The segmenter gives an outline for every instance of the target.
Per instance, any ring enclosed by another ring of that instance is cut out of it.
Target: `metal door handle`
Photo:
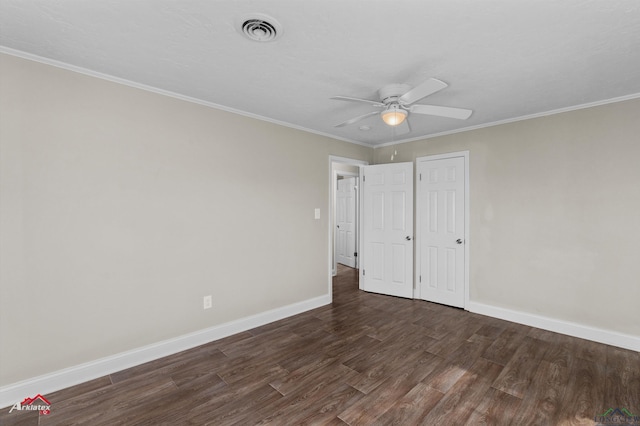
[[[458,244],[462,244],[463,242],[463,240],[461,239],[457,239],[456,242]]]
[[[410,236],[406,236],[406,240],[409,241],[411,240],[411,237]]]

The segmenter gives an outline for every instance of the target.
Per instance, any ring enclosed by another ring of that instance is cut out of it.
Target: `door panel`
[[[413,298],[413,163],[395,163],[363,167],[363,260],[361,276],[364,282],[363,289],[367,291],[409,298]]]
[[[417,198],[419,260],[418,274],[420,283],[420,295],[422,299],[457,307],[464,307],[465,286],[465,228],[465,162],[463,156],[443,159],[419,161],[417,165],[418,181],[416,194]]]
[[[393,263],[392,272],[393,274],[392,279],[393,283],[402,285],[405,281],[405,270],[404,266],[406,261],[406,249],[404,244],[392,244]]]
[[[372,266],[371,271],[374,272],[370,275],[370,279],[376,281],[380,281],[384,280],[384,257],[385,247],[384,243],[374,242],[371,243],[372,253]]]

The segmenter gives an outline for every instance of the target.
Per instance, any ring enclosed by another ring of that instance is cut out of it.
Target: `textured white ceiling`
[[[0,44],[4,52],[37,56],[191,98],[220,107],[345,140],[372,145],[408,140],[621,97],[635,97],[640,95],[640,1],[636,0],[432,0],[256,0],[252,1],[210,0],[65,0],[0,0]],[[336,95],[377,99],[376,89],[391,83],[418,84],[432,76],[448,83],[449,87],[418,103],[470,108],[475,113],[466,121],[410,114],[412,132],[398,137],[376,115],[354,125],[337,128],[333,125],[373,110],[369,105],[328,99]],[[279,21],[284,31],[278,40],[266,43],[251,42],[238,33],[236,24],[255,12],[270,15]],[[364,123],[372,128],[366,132],[359,129]]]

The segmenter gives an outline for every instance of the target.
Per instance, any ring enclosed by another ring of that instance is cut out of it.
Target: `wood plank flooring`
[[[596,425],[594,418],[611,408],[623,408],[640,417],[640,354],[431,303],[365,293],[357,289],[357,271],[341,266],[334,282],[334,304],[44,396],[52,403],[50,415],[2,410],[0,420],[1,425],[315,425],[529,425]]]

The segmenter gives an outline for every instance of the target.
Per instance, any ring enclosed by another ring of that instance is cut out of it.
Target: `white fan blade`
[[[330,99],[347,101],[356,102],[360,102],[367,103],[374,106],[380,107],[384,107],[386,105],[380,102],[366,99],[357,98],[342,96],[335,96],[330,98]]]
[[[399,102],[404,105],[409,105],[423,98],[439,91],[449,86],[441,81],[434,78],[430,78],[421,84],[410,90],[399,98]]]
[[[373,111],[373,112],[368,113],[351,119],[339,124],[338,124],[333,127],[341,127],[355,123],[361,120],[371,116],[381,114],[377,111]]]
[[[412,105],[410,108],[410,112],[420,114],[424,114],[445,117],[459,119],[466,119],[470,117],[473,111],[468,109],[448,107],[441,106],[427,105]]]

